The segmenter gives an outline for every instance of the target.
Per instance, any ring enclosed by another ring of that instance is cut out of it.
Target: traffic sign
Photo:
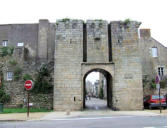
[[[155,83],[158,84],[159,84],[160,80],[158,75],[156,75]]]
[[[34,85],[32,80],[28,80],[26,81],[25,82],[24,87],[25,87],[27,91],[32,90],[32,89]]]

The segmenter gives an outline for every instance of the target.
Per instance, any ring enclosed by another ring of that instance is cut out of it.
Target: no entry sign
[[[32,80],[28,80],[26,81],[25,82],[24,87],[25,87],[27,91],[32,90],[33,86],[33,81]]]

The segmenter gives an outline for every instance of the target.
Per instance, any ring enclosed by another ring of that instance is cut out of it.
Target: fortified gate
[[[25,100],[27,96],[27,93],[22,86],[24,82],[21,78],[27,74],[33,78],[35,78],[36,73],[43,63],[48,64],[51,70],[49,73],[50,77],[49,80],[50,93],[43,92],[43,94],[32,94],[31,98],[34,105],[34,107],[43,107],[56,110],[65,110],[69,109],[74,110],[82,110],[85,106],[85,80],[88,74],[94,71],[98,71],[104,75],[107,81],[107,107],[119,110],[141,110],[143,107],[143,93],[142,76],[154,75],[152,72],[157,69],[161,73],[167,74],[165,70],[167,61],[166,59],[166,48],[159,44],[158,42],[151,38],[149,30],[145,29],[141,30],[139,40],[138,31],[140,24],[139,22],[126,20],[124,21],[113,21],[109,23],[103,20],[87,20],[85,24],[82,20],[71,20],[67,19],[59,20],[55,23],[51,23],[47,20],[39,20],[39,23],[27,24],[14,24],[0,25],[0,40],[2,47],[11,46],[15,47],[14,52],[12,56],[1,57],[0,59],[4,62],[3,73],[6,91],[11,97],[10,105],[14,105],[25,104]],[[22,73],[20,73],[20,80],[14,80],[14,72],[15,72],[10,63],[11,60],[16,61],[18,66],[22,69]],[[162,49],[157,52],[161,57],[156,56],[150,57],[148,50],[150,49],[157,50],[158,48]],[[51,90],[54,85],[54,91]]]
[[[57,22],[55,30],[55,36],[54,75],[54,99],[53,106],[54,110],[66,110],[70,108],[72,110],[82,110],[85,106],[85,79],[88,74],[93,71],[98,71],[102,73],[106,78],[107,82],[107,103],[108,107],[113,108],[120,110],[141,110],[143,107],[143,98],[142,75],[142,70],[140,57],[139,53],[139,49],[138,28],[140,23],[133,21],[128,22],[114,21],[108,24],[106,21],[96,20],[89,20],[85,23],[80,20],[70,20],[66,21],[61,21]]]

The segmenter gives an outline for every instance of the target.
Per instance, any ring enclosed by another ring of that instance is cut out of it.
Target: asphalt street
[[[74,118],[56,119],[41,121],[35,121],[17,122],[0,122],[0,128],[167,128],[167,116],[150,116],[152,117],[146,116],[109,116],[93,117],[87,116],[89,117],[85,117],[79,118],[80,117]]]

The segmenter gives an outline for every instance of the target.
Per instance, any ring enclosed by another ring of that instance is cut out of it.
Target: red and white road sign
[[[32,90],[32,89],[34,85],[32,80],[27,80],[26,82],[25,80],[24,88],[25,86],[26,90]]]
[[[159,84],[160,80],[159,76],[157,75],[156,74],[155,83],[158,84]]]

